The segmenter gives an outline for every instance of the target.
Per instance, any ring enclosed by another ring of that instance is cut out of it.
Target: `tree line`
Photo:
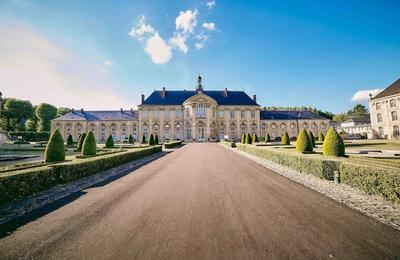
[[[50,131],[50,121],[55,118],[59,116],[63,115],[69,112],[71,110],[69,108],[61,107],[57,107],[50,104],[45,103],[41,103],[38,105],[33,105],[30,101],[26,100],[22,100],[14,98],[4,98],[2,104],[1,108],[0,123],[0,128],[8,132],[13,131],[26,131],[37,132]]]

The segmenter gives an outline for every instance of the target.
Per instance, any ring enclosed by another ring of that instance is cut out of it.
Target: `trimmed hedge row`
[[[339,168],[339,161],[331,159],[319,158],[315,155],[307,154],[294,153],[286,151],[283,149],[275,148],[271,148],[265,149],[254,146],[239,144],[237,144],[237,149],[264,159],[270,160],[277,163],[294,169],[298,171],[303,172],[314,175],[320,178],[328,179],[329,180],[333,180],[334,171]]]
[[[179,141],[167,142],[169,143],[164,143],[164,147],[167,149],[170,149],[180,145],[183,143],[180,139]]]
[[[236,148],[236,143],[231,141],[227,141],[221,140],[221,141],[220,143],[225,146],[231,148]]]
[[[163,151],[161,146],[154,146],[148,148],[138,149],[121,153],[107,155],[85,159],[66,162],[28,169],[16,171],[0,174],[0,205],[47,189],[58,184],[74,181],[86,176],[94,174],[149,155]]]
[[[45,131],[43,132],[24,131],[13,131],[15,132],[10,132],[8,133],[11,138],[13,139],[17,139],[18,136],[22,136],[23,140],[26,141],[31,142],[46,141],[48,140],[50,136],[50,132]]]
[[[397,167],[397,162],[391,162],[394,164],[383,166],[385,165],[376,164],[375,160],[368,163],[366,159],[359,160],[351,157],[346,159],[336,159],[324,157],[320,155],[306,154],[301,154],[290,152],[277,148],[270,148],[264,149],[249,145],[237,144],[237,149],[262,158],[266,159],[291,168],[298,171],[308,173],[324,179],[333,180],[334,171],[338,170],[340,173],[341,182],[361,190],[369,194],[379,195],[393,202],[400,203],[400,167]]]

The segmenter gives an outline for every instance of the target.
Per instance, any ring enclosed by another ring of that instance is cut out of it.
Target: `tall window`
[[[147,139],[148,133],[148,129],[147,125],[143,125],[142,130],[143,134]]]
[[[231,124],[230,127],[230,137],[231,139],[235,139],[236,137],[236,128],[235,124]]]
[[[396,100],[392,99],[391,101],[390,99],[390,107],[396,107]]]
[[[220,118],[224,118],[224,111],[223,110],[219,110],[219,116]]]
[[[377,114],[377,122],[382,122],[382,115],[381,114]]]
[[[154,136],[159,134],[159,125],[158,124],[154,124],[152,128],[153,134]]]
[[[296,127],[297,126],[293,123],[291,123],[290,126],[291,129],[295,129]]]
[[[76,131],[78,138],[82,133],[82,127],[79,123],[76,127]]]
[[[257,125],[256,124],[252,124],[251,127],[252,134],[256,133],[257,127]]]
[[[165,120],[169,120],[170,118],[170,110],[164,110],[164,118]]]
[[[381,103],[376,103],[375,107],[376,105],[376,110],[380,110],[381,108]]]
[[[158,110],[154,110],[153,113],[153,117],[154,119],[158,119],[159,117],[159,111]]]
[[[111,125],[111,134],[113,139],[115,140],[116,134],[116,127],[113,123],[113,125]]]
[[[196,111],[196,116],[199,117],[206,117],[206,108],[205,104],[199,103],[201,104],[197,104]]]
[[[175,138],[177,139],[181,139],[181,125],[179,124],[178,123],[175,127]]]
[[[187,125],[186,126],[186,139],[192,139],[192,134],[191,125],[189,124]]]
[[[303,128],[306,129],[308,128],[308,124],[307,123],[303,123]]]
[[[235,118],[235,111],[234,110],[230,110],[230,117],[231,119]]]
[[[106,127],[103,123],[100,128],[100,135],[101,141],[105,141],[106,136],[105,135]]]
[[[143,119],[147,120],[148,116],[148,114],[147,110],[143,110]]]
[[[393,136],[396,137],[400,136],[400,130],[398,125],[394,125],[396,126],[393,126]]]
[[[240,113],[241,118],[245,118],[245,110],[241,110]]]
[[[191,115],[191,107],[186,107],[185,109],[186,117],[190,117]]]
[[[222,139],[225,134],[225,129],[224,125],[221,125],[220,128],[220,132],[219,130],[220,134],[220,136]]]
[[[66,128],[66,132],[67,138],[71,133],[71,125],[69,124],[67,124]]]
[[[182,110],[178,109],[176,111],[176,117],[177,119],[181,119],[182,115],[181,111]]]
[[[384,131],[383,127],[378,127],[378,131],[380,136],[383,136],[384,135]]]
[[[266,134],[266,128],[267,130],[266,124],[262,124],[261,127],[261,136],[265,136]]]
[[[91,124],[90,127],[90,131],[92,131],[95,135],[96,126],[93,124]]]
[[[168,124],[164,125],[164,139],[170,139],[170,126],[171,125]]]
[[[391,113],[392,121],[397,121],[398,120],[397,113],[396,111],[392,111]]]
[[[247,128],[245,124],[244,123],[240,126],[241,134],[242,135],[247,133]]]
[[[281,129],[284,130],[286,129],[286,124],[284,123],[281,124]]]
[[[255,111],[251,111],[251,118],[255,118]]]
[[[132,130],[132,135],[135,140],[137,139],[137,126],[135,125],[133,125]]]

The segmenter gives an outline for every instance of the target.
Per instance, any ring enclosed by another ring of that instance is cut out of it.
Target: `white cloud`
[[[103,63],[107,66],[111,66],[115,63],[111,60],[104,60]]]
[[[27,26],[19,24],[9,24],[1,23],[0,28],[0,82],[1,90],[6,97],[14,97],[29,100],[34,104],[45,102],[60,106],[90,109],[117,109],[121,107],[133,107],[134,103],[122,94],[117,94],[118,90],[114,87],[109,78],[98,70],[98,64],[92,64],[78,55],[55,44],[45,37]]]
[[[201,32],[201,33],[195,36],[195,37],[198,41],[195,43],[195,47],[198,49],[202,49],[205,45],[205,44],[208,39],[210,37],[203,32]]]
[[[208,1],[210,2],[206,2],[206,6],[210,9],[212,9],[215,5],[215,1]]]
[[[215,27],[215,23],[211,23],[213,22],[209,23],[203,23],[202,27],[203,27],[208,30],[211,31],[212,31],[216,29]]]
[[[184,11],[186,12],[180,11],[180,12],[179,16],[176,19],[176,30],[182,30],[183,33],[191,33],[197,25],[197,19],[198,11],[195,9],[194,11],[190,10]]]
[[[382,91],[382,89],[371,89],[369,90],[362,90],[358,91],[351,97],[351,101],[356,102],[365,101],[369,100],[369,96],[371,93],[373,97]]]
[[[186,53],[188,52],[188,47],[186,43],[187,37],[186,35],[178,34],[177,33],[170,39],[172,47],[178,47],[181,52]]]
[[[159,33],[155,33],[154,36],[150,37],[147,41],[146,47],[145,48],[145,52],[149,54],[153,62],[157,64],[162,64],[167,62],[171,59],[172,55],[171,48],[158,34]]]
[[[151,26],[145,23],[145,17],[143,14],[139,19],[139,20],[133,28],[131,28],[131,31],[127,34],[133,38],[137,39],[141,41],[145,40],[147,38],[154,36],[155,32],[154,28]]]
[[[198,49],[202,49],[204,46],[204,44],[200,43],[195,43],[195,47]]]

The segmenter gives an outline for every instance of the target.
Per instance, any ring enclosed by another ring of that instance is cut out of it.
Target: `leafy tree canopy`
[[[347,115],[353,117],[363,117],[367,115],[368,115],[368,110],[364,105],[360,104],[356,104],[352,109],[347,112]]]

